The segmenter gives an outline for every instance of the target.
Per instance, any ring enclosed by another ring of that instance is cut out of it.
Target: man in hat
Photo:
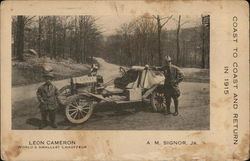
[[[49,116],[50,123],[51,127],[56,128],[57,128],[57,126],[55,122],[56,115],[56,111],[58,104],[58,91],[56,87],[51,82],[54,77],[54,75],[50,72],[47,73],[43,75],[46,81],[43,85],[39,87],[36,94],[37,94],[37,97],[40,104],[39,106],[41,114],[41,123],[39,127],[39,129],[41,129],[47,126],[47,116]]]
[[[169,56],[165,56],[165,60],[166,64],[165,66],[159,68],[155,68],[156,70],[163,71],[165,79],[164,86],[165,95],[166,101],[166,107],[164,115],[165,114],[170,114],[171,97],[173,99],[175,108],[175,112],[172,114],[175,116],[179,115],[178,114],[178,105],[179,103],[178,98],[180,95],[179,83],[183,80],[184,76],[183,72],[176,66],[171,63],[171,57]]]

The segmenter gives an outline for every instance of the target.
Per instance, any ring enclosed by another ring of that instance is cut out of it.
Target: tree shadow
[[[107,114],[107,116],[112,116],[110,117],[117,116],[124,116],[134,114],[134,112],[125,110],[117,110],[115,111],[111,114]]]
[[[71,126],[71,127],[75,125],[75,124],[72,123],[65,118],[64,120],[58,122],[57,124],[60,126]]]

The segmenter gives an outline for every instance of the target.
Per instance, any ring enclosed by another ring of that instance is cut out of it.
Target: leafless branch
[[[160,26],[163,27],[166,23],[167,25],[167,23],[173,16],[172,14],[171,16],[167,18],[167,20]]]
[[[45,16],[39,16],[41,24],[42,23],[43,23],[46,18]]]
[[[27,17],[25,17],[24,24],[26,24],[36,16],[33,16],[29,18]]]
[[[183,22],[180,26],[183,26],[185,24],[190,22],[191,21],[187,21]]]
[[[171,19],[174,20],[175,23],[178,23],[178,20],[174,18]]]
[[[170,17],[167,17],[169,16],[160,18],[160,20],[163,20]]]
[[[185,24],[191,22],[189,21],[185,21],[181,24],[179,25],[182,26]],[[173,19],[177,26],[178,24],[178,20],[174,18],[172,18],[172,21]]]

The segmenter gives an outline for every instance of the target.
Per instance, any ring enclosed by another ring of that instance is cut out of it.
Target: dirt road
[[[184,82],[179,85],[182,91],[180,99],[179,115],[175,117],[171,115],[165,116],[159,113],[152,113],[149,109],[150,106],[146,104],[133,104],[123,105],[118,107],[105,104],[99,106],[95,109],[94,113],[88,121],[79,125],[68,122],[63,113],[58,113],[57,118],[58,126],[57,130],[70,129],[79,130],[83,129],[94,130],[164,130],[202,130],[209,129],[209,83]],[[42,83],[12,88],[12,129],[38,129],[40,121],[40,115],[38,107],[38,103],[35,96],[35,93],[37,89]],[[96,58],[100,65],[99,74],[104,77],[105,82],[119,75],[119,66],[111,64],[100,58]],[[69,79],[53,82],[59,88],[60,88],[69,83]],[[53,129],[49,126],[44,129],[45,130]],[[174,110],[172,106],[170,110]]]

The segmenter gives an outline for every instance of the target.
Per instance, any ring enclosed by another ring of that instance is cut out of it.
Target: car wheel
[[[166,100],[163,92],[161,92],[157,90],[156,90],[152,92],[151,97],[150,103],[151,103],[152,110],[155,112],[160,112],[164,111],[164,110],[166,106]]]
[[[82,123],[88,120],[92,114],[93,113],[94,105],[94,101],[84,96],[77,96],[68,104],[67,105],[65,111],[67,118],[71,123]]]

